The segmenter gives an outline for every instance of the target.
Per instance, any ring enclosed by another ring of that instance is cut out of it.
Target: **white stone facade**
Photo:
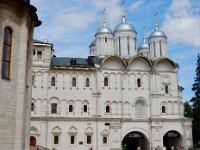
[[[34,26],[37,24],[38,20],[34,7],[30,6],[29,2],[16,0],[1,0],[0,3],[0,61],[0,113],[0,150],[29,150],[29,139],[30,117],[30,105],[32,86],[31,80],[32,76],[32,67],[33,31]],[[10,33],[10,52],[7,52],[6,49],[5,38],[6,40],[5,29],[9,27]],[[9,70],[9,75],[5,78],[3,74],[4,71],[3,64],[5,61],[5,55],[9,56],[7,60],[9,59],[10,65],[7,70]]]
[[[96,33],[96,38],[89,48],[92,56],[86,59],[62,57],[64,58],[58,58],[53,56],[53,45],[45,42],[35,41],[34,46],[33,66],[32,107],[31,131],[30,131],[33,144],[49,149],[64,150],[88,150],[92,148],[94,150],[119,150],[124,146],[128,148],[136,149],[140,146],[142,150],[152,150],[159,145],[161,148],[174,146],[176,150],[180,147],[187,149],[192,147],[191,120],[183,117],[183,105],[182,101],[181,88],[178,84],[177,72],[179,66],[168,58],[166,50],[167,38],[161,35],[155,37],[149,38],[150,46],[148,57],[142,55],[138,55],[135,47],[136,43],[121,48],[121,54],[113,52],[112,46],[117,45],[124,45],[114,42],[117,34],[119,36],[123,35],[122,39],[127,40],[124,38],[133,33],[136,40],[136,32],[129,32],[121,30],[110,34],[108,29],[104,25],[102,32]],[[159,45],[151,45],[152,40],[154,42],[158,41]],[[130,46],[131,53],[123,52],[125,48],[127,51]],[[111,44],[104,49],[105,45],[104,41]],[[108,39],[104,40],[99,38],[106,38],[109,33]],[[134,144],[129,143],[129,139]],[[156,52],[156,55],[150,54]],[[109,47],[111,49],[105,50]]]

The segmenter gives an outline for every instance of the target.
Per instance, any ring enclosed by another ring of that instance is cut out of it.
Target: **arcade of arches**
[[[122,141],[122,150],[149,150],[150,148],[150,144],[146,136],[142,133],[138,131],[132,131],[125,135],[125,136]],[[171,130],[164,134],[163,139],[163,147],[165,147],[165,150],[180,150],[182,143],[182,137],[180,133],[174,130]]]
[[[145,135],[142,133],[137,131],[133,131],[125,135],[124,139],[123,137],[122,145],[122,149],[125,150],[137,150],[139,146],[141,149],[142,150],[148,150],[149,148],[149,142]]]
[[[174,150],[179,150],[181,148],[182,142],[182,137],[180,133],[174,130],[171,130],[167,132],[163,137],[163,146],[166,147],[166,150],[170,150],[174,148]]]

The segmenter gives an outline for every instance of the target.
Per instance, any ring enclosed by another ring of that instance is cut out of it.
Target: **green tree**
[[[187,100],[184,104],[184,116],[187,117],[192,118],[193,116],[192,106],[190,105],[188,101]]]
[[[193,103],[193,142],[195,147],[200,147],[200,55],[198,54],[197,62],[196,65],[197,65],[196,70],[196,77],[194,79],[194,83],[192,87],[193,92],[194,90],[195,96],[189,101]]]

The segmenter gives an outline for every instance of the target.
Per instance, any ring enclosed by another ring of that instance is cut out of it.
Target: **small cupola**
[[[145,27],[143,27],[143,43],[139,45],[141,46],[138,47],[138,54],[143,55],[147,57],[148,57],[149,53],[149,46],[147,42],[146,43],[146,38]]]
[[[95,51],[97,51],[90,56],[95,56],[104,57],[108,55],[114,55],[113,44],[113,34],[112,30],[108,27],[107,28],[106,15],[106,11],[104,8],[103,15],[102,24],[100,28],[98,30],[95,35],[96,38],[95,43]],[[92,46],[91,49],[92,51]]]
[[[155,29],[150,35],[148,39],[149,40],[150,50],[150,58],[151,60],[155,60],[161,57],[167,57],[167,37],[164,32],[163,32],[159,30],[158,21],[158,13],[157,13],[154,15],[156,20]]]

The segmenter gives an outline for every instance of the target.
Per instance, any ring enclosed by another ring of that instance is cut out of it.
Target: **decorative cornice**
[[[63,70],[74,70],[87,71],[93,71],[97,69],[93,67],[89,68],[73,67],[69,67],[59,66],[60,67],[56,66],[51,66],[50,69],[54,69]]]

